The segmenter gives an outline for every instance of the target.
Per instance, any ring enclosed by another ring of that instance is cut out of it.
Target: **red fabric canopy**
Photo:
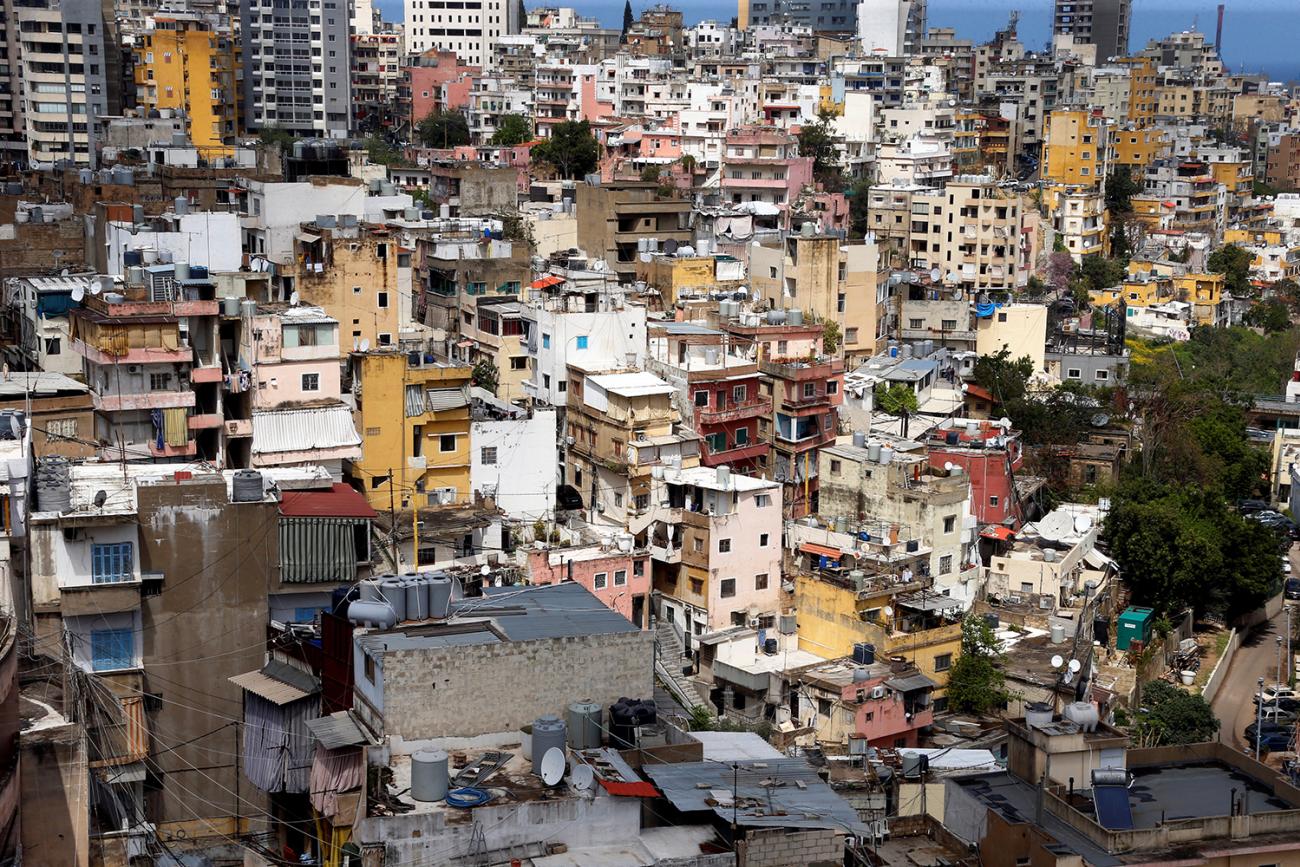
[[[565,279],[553,274],[549,274],[531,282],[530,287],[534,289],[541,289],[553,286],[566,282]]]
[[[1015,537],[1015,533],[1011,528],[996,525],[984,528],[981,532],[982,537],[1003,541],[1007,541]]]
[[[334,483],[330,491],[286,491],[281,495],[280,514],[290,517],[336,517],[373,519],[378,515],[368,503],[363,495],[344,483]]]
[[[843,555],[840,549],[813,543],[805,542],[800,545],[800,550],[806,553],[834,558],[838,561]]]

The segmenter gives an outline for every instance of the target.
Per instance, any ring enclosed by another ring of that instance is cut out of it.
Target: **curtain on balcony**
[[[282,581],[300,583],[355,581],[358,566],[356,528],[369,522],[359,519],[322,517],[302,518],[280,517],[280,572]]]

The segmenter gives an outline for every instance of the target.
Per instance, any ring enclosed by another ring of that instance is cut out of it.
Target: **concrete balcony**
[[[669,546],[657,546],[653,544],[649,546],[649,553],[652,559],[656,561],[671,564],[679,564],[681,561],[682,550],[679,545]]]
[[[975,330],[962,329],[956,330],[924,329],[901,329],[901,336],[903,340],[923,340],[927,339],[961,341],[968,342],[977,340]]]
[[[101,395],[93,392],[93,402],[97,412],[111,412],[186,407],[193,407],[196,401],[193,391],[159,391],[124,395]]]
[[[190,363],[193,358],[193,350],[187,346],[172,350],[157,348],[131,348],[123,350],[122,354],[111,354],[75,338],[72,342],[73,351],[95,364],[105,366],[127,364],[159,364],[163,363],[180,364]]]
[[[783,178],[733,178],[723,177],[720,185],[725,189],[739,190],[744,189],[779,190],[786,190],[789,186],[789,182]]]
[[[140,579],[131,578],[131,580],[103,583],[60,587],[60,612],[65,616],[87,616],[130,611],[140,608]]]
[[[716,466],[722,464],[728,464],[751,460],[761,457],[769,451],[770,445],[765,442],[758,442],[717,452],[704,452],[700,458],[701,464],[708,466]]]
[[[760,370],[764,373],[784,379],[801,381],[814,380],[826,380],[835,374],[842,373],[844,369],[843,359],[827,358],[822,360],[802,361],[778,361],[764,360],[760,362]]]
[[[190,440],[183,446],[178,446],[164,445],[161,447],[157,446],[156,441],[150,441],[149,446],[149,452],[155,457],[191,457],[195,455],[197,450],[195,441]]]
[[[190,378],[192,383],[220,383],[223,379],[223,371],[219,365],[212,365],[210,366],[196,367],[191,369]]]
[[[220,427],[223,423],[223,417],[217,413],[192,414],[188,419],[188,426],[191,431],[205,429],[210,429]]]
[[[223,423],[226,436],[229,438],[252,437],[253,432],[251,419],[226,419]]]
[[[771,411],[771,401],[765,398],[748,401],[718,409],[706,409],[702,408],[698,410],[698,420],[701,425],[715,425],[765,415]]]

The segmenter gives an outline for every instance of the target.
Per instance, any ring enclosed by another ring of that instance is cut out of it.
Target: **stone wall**
[[[589,697],[606,708],[621,696],[648,697],[652,694],[653,634],[643,631],[457,647],[392,651],[383,655],[384,696],[383,733],[409,741],[445,737],[465,737],[516,730],[544,713],[563,713],[568,704]]]
[[[74,272],[85,270],[89,261],[84,220],[78,216],[70,219],[46,223],[0,223],[0,278],[19,276],[56,274],[65,267]]]
[[[738,845],[738,863],[743,867],[801,867],[822,863],[842,865],[844,857],[844,836],[842,832],[826,829],[813,829],[788,833],[785,829],[750,831]]]

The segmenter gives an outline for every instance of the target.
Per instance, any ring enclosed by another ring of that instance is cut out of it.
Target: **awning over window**
[[[282,581],[292,583],[350,582],[356,579],[357,564],[357,527],[369,525],[366,519],[322,517],[302,518],[280,517],[280,577]]]
[[[805,553],[821,556],[830,557],[838,561],[843,555],[839,549],[828,546],[805,542],[800,545],[800,550]]]
[[[534,289],[541,289],[548,288],[566,282],[564,279],[556,275],[549,274],[532,281],[530,287]]]

